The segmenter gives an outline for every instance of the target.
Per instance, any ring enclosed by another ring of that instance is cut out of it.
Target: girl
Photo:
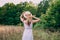
[[[26,11],[22,13],[20,17],[20,18],[24,25],[24,29],[25,28],[23,33],[22,40],[33,40],[32,27],[34,22],[35,23],[39,21],[40,21],[40,19],[32,15],[31,12],[27,11]],[[31,19],[34,18],[35,18],[35,20]]]

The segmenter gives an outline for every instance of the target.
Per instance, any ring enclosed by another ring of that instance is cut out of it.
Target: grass
[[[22,39],[22,34],[24,29],[22,28],[24,27],[17,26],[19,27],[15,26],[0,26],[0,40],[22,40],[21,37]],[[39,30],[37,30],[33,29],[33,32],[34,40],[60,40],[60,32],[56,31],[58,32],[53,32],[53,33],[49,31]]]

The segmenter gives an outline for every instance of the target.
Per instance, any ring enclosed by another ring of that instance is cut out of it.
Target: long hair
[[[31,22],[30,23],[28,19],[28,26],[30,26]]]
[[[29,27],[31,23],[28,19],[27,24]],[[26,20],[27,20],[24,16],[23,14],[23,19]],[[28,11],[24,11],[22,14],[26,13],[24,12],[30,12]]]

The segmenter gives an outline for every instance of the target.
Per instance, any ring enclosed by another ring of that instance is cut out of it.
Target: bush
[[[40,19],[41,19],[40,23],[38,23],[35,25],[39,27],[37,28],[47,28],[51,29],[49,28],[59,29],[60,27],[60,20],[59,22],[60,16],[60,0],[53,0],[52,2],[51,0],[49,7],[46,12],[46,14],[41,14]]]

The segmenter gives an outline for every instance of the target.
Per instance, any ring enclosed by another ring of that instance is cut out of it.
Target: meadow
[[[42,0],[39,4],[35,5],[34,4],[34,3],[30,1],[31,2],[22,2],[16,5],[13,3],[8,3],[4,4],[1,8],[0,6],[0,40],[22,40],[22,36],[24,29],[22,26],[23,26],[23,24],[20,19],[20,14],[21,16],[22,12],[26,11],[30,11],[32,14],[33,15],[37,15],[35,16],[41,19],[41,20],[33,25],[34,29],[33,27],[33,32],[34,40],[60,40],[60,31],[56,31],[59,30],[60,30],[60,0]],[[12,26],[15,25],[16,25],[16,26]],[[3,0],[3,2],[4,2],[4,1]],[[18,25],[19,26],[17,26],[17,25]],[[46,30],[46,28],[47,28],[47,29]],[[51,30],[50,31],[50,29],[51,29]]]
[[[0,40],[22,40],[22,34],[24,30],[24,28],[19,26],[0,26]],[[33,32],[34,40],[60,40],[60,32],[59,31],[55,32],[51,32],[47,30],[42,30],[44,29],[39,30],[35,29],[37,30],[33,29]]]

